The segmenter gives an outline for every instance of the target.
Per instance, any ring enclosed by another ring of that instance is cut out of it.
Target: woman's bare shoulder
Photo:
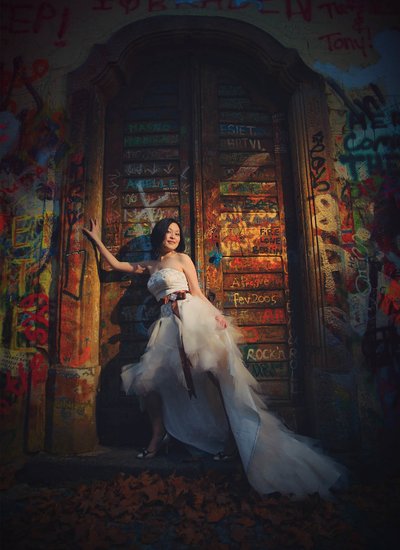
[[[181,252],[179,253],[178,254],[177,259],[180,264],[183,268],[187,267],[192,266],[194,265],[192,260],[190,256],[188,254]]]
[[[183,252],[178,252],[177,255],[180,261],[184,262],[188,262],[192,263],[191,257],[187,254]]]

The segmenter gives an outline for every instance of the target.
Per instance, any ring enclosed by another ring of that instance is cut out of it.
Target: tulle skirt
[[[286,428],[280,420],[268,410],[257,394],[257,382],[245,367],[237,342],[240,335],[236,328],[229,323],[226,329],[219,329],[214,316],[219,312],[203,299],[188,294],[185,300],[178,300],[179,317],[173,313],[170,302],[162,306],[160,318],[150,328],[150,338],[145,352],[138,363],[124,366],[121,374],[123,386],[127,394],[136,394],[139,398],[154,390],[161,396],[164,420],[167,431],[176,439],[210,453],[216,453],[222,450],[233,434],[244,469],[250,483],[261,494],[280,492],[302,498],[308,494],[317,492],[328,499],[331,487],[344,479],[344,468],[320,451],[312,440],[295,434]],[[183,370],[180,349],[182,345],[191,365],[191,370],[196,397],[189,398],[186,380]]]

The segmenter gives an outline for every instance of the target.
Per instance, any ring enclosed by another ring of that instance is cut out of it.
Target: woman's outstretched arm
[[[114,270],[130,273],[144,273],[149,267],[144,263],[137,263],[121,262],[108,250],[102,241],[100,235],[100,229],[96,219],[90,219],[90,229],[86,228],[83,228],[83,232],[94,242],[101,255]]]

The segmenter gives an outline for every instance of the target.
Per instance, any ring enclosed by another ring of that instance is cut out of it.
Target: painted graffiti
[[[280,254],[282,251],[282,242],[281,227],[278,225],[274,226],[271,224],[267,227],[262,227],[246,226],[245,228],[226,226],[221,228],[221,250],[223,254],[227,256],[244,255],[275,254]]]
[[[252,362],[247,364],[247,367],[253,376],[254,376],[258,379],[283,378],[287,378],[289,373],[288,364],[283,362],[272,362],[254,363]]]
[[[179,164],[176,162],[168,162],[148,163],[142,162],[144,163],[130,163],[124,165],[124,174],[128,176],[171,176],[179,174]]]
[[[24,3],[6,2],[2,2],[1,6],[2,14],[2,31],[7,34],[19,36],[23,36],[29,34],[38,34],[52,28],[55,32],[53,39],[53,45],[57,47],[66,47],[66,42],[65,37],[70,25],[70,8],[65,4],[60,7],[60,3],[42,1],[36,5]]]
[[[376,84],[370,83],[368,92],[360,98],[357,97],[353,99],[349,98],[345,91],[334,81],[328,77],[328,83],[342,101],[348,110],[348,122],[349,128],[353,131],[357,129],[367,130],[369,128],[376,130],[383,128],[395,128],[400,125],[400,112],[397,106],[388,104],[380,88]]]
[[[83,154],[78,153],[73,155],[70,161],[69,175],[70,181],[69,193],[66,202],[66,216],[68,227],[68,231],[65,252],[65,260],[64,264],[65,274],[63,292],[75,300],[80,300],[82,296],[83,280],[87,258],[87,250],[81,249],[80,240],[76,239],[76,232],[82,227],[83,221],[83,211],[85,166]]]
[[[326,167],[326,159],[323,154],[325,150],[324,137],[322,130],[312,136],[312,141],[313,145],[309,153],[309,162],[312,188],[317,191],[325,192],[329,190],[330,185]]]
[[[283,287],[283,274],[279,273],[279,274],[266,273],[260,274],[253,273],[249,274],[236,274],[238,275],[225,274],[224,279],[224,289],[275,289]]]
[[[48,296],[42,293],[34,293],[22,299],[18,305],[17,312],[18,320],[17,329],[15,336],[22,332],[29,345],[38,346],[42,347],[47,345],[48,337],[49,315],[49,303]],[[14,349],[19,349],[23,346],[19,342],[15,342]]]
[[[19,351],[14,351],[3,349],[0,354],[0,359],[1,365],[0,374],[3,379],[0,402],[0,414],[8,415],[13,413],[13,406],[19,398],[24,397],[28,392],[30,387],[35,388],[39,387],[46,382],[48,369],[48,361],[45,352],[36,352],[32,354],[23,353]]]
[[[224,292],[224,307],[258,307],[267,306],[272,308],[277,307],[282,307],[284,300],[284,296],[282,291],[266,291],[260,292],[240,291],[235,292]]]
[[[251,362],[276,361],[287,361],[288,357],[288,350],[286,344],[259,344],[255,346],[251,345],[240,345],[245,361]]]
[[[128,133],[134,134],[151,132],[157,133],[174,131],[178,130],[178,124],[176,120],[172,120],[170,121],[159,121],[133,122],[128,123],[126,129]]]
[[[328,80],[331,87],[346,108],[346,125],[338,146],[336,166],[341,178],[340,201],[333,200],[325,205],[328,211],[321,219],[329,229],[335,229],[336,221],[341,224],[342,244],[332,241],[319,244],[326,272],[331,276],[325,280],[331,293],[336,288],[347,300],[348,314],[339,302],[330,300],[330,304],[325,313],[330,330],[344,342],[351,335],[361,346],[368,372],[372,371],[381,409],[384,429],[398,429],[400,422],[400,413],[395,404],[398,399],[398,346],[393,342],[398,341],[398,329],[400,320],[399,285],[400,262],[398,248],[400,229],[398,218],[400,195],[398,185],[398,177],[400,170],[400,143],[398,139],[399,111],[397,102],[389,99],[377,84],[371,83],[361,91],[354,92],[344,91],[336,82]]]
[[[363,34],[357,37],[353,37],[345,36],[340,32],[329,33],[329,34],[319,36],[319,40],[324,40],[330,52],[337,51],[360,51],[364,57],[367,57],[369,49],[372,49],[371,35],[369,29],[367,29],[366,34]]]
[[[330,349],[348,350],[357,338],[362,338],[366,364],[375,377],[385,416],[392,418],[396,407],[387,406],[398,376],[390,367],[399,360],[395,345],[399,320],[399,279],[398,225],[400,153],[398,100],[374,82],[364,89],[343,91],[336,82],[329,83],[347,111],[342,120],[343,134],[335,141],[336,154],[331,154],[331,135],[317,128],[311,132],[308,151],[308,167],[314,197],[309,197],[315,231],[315,248],[319,255],[324,297],[323,315]],[[286,241],[283,223],[279,170],[274,167],[281,149],[273,146],[271,116],[255,106],[240,83],[222,83],[218,91],[220,100],[218,188],[210,192],[210,206],[205,214],[205,235],[197,228],[196,240],[204,239],[207,284],[219,288],[226,310],[243,329],[248,346],[241,349],[257,378],[289,378],[296,363],[296,339],[289,326],[291,303],[287,292]],[[49,295],[52,276],[51,263],[58,220],[59,164],[68,149],[64,139],[65,114],[48,108],[41,94],[53,77],[48,61],[41,57],[26,63],[17,57],[11,66],[1,67],[2,104],[0,118],[0,198],[4,211],[0,219],[2,245],[7,255],[4,272],[10,286],[0,296],[7,306],[0,312],[6,328],[4,338],[15,360],[3,370],[5,397],[2,402],[4,410],[46,380],[48,364]],[[154,107],[154,96],[144,98],[144,110],[131,110],[125,120],[121,161],[105,181],[104,242],[123,259],[141,259],[149,255],[149,235],[153,223],[163,215],[190,220],[191,173],[178,134],[180,110],[171,94],[177,90],[152,84],[152,93],[157,91],[159,104]],[[250,14],[308,24],[325,16],[330,29],[316,38],[320,50],[331,53],[330,59],[347,51],[364,58],[371,53],[371,31],[364,16],[391,13],[393,3],[343,2],[313,2],[309,0],[213,0],[92,0],[75,11],[70,2],[40,1],[32,3],[3,2],[2,40],[46,36],[54,48],[66,47],[76,21],[110,15],[135,17],[146,12],[156,15],[188,9]],[[82,299],[87,257],[80,238],[85,202],[85,160],[81,145],[72,153],[66,172],[68,183],[65,214],[67,223],[62,293],[68,297],[67,308]],[[112,333],[113,342],[144,340],[154,306],[130,290],[125,278],[104,292],[104,302],[115,294],[122,336]],[[59,411],[75,410],[82,417],[95,387],[84,383],[75,389],[83,401],[67,390],[56,406]],[[61,359],[70,365],[81,366],[91,358],[90,344],[87,340],[78,354],[68,349]],[[290,395],[283,379],[275,395]],[[352,30],[340,28],[345,16],[352,24]],[[332,111],[329,115],[336,125],[342,115]],[[130,306],[122,298],[124,293],[133,301]],[[332,157],[338,173],[331,173]],[[79,330],[71,321],[71,330]]]
[[[141,147],[145,146],[172,145],[179,143],[179,136],[174,134],[160,134],[156,135],[147,135],[125,136],[124,141],[124,147]]]
[[[268,131],[266,126],[258,126],[238,124],[232,124],[223,123],[218,127],[221,135],[246,136],[254,136],[261,137],[271,134],[271,131]]]
[[[271,212],[260,209],[260,210],[247,213],[241,213],[238,207],[232,212],[220,213],[220,219],[221,225],[228,227],[238,227],[246,230],[249,226],[258,227],[261,235],[269,235],[273,234],[273,230],[271,227],[271,222],[276,222],[278,219],[277,210],[272,210]]]
[[[159,219],[166,217],[179,218],[179,208],[162,208],[149,206],[144,209],[139,210],[131,209],[124,209],[123,212],[123,218],[122,218],[124,222],[133,223],[139,222],[148,223],[154,223]]]
[[[223,268],[225,273],[255,273],[267,271],[270,272],[283,272],[283,264],[281,256],[271,256],[269,257],[237,257],[233,258],[227,257],[223,258]]]
[[[343,135],[342,150],[337,153],[339,173],[344,175],[340,200],[331,192],[331,182],[326,173],[325,142],[321,131],[312,136],[312,146],[309,154],[312,185],[319,192],[314,198],[316,231],[327,304],[324,310],[324,317],[331,344],[335,343],[337,350],[341,349],[342,358],[345,354],[346,342],[349,337],[349,326],[359,334],[363,334],[370,315],[365,312],[373,290],[370,281],[372,262],[378,251],[381,239],[376,225],[377,215],[376,205],[382,208],[384,201],[393,202],[397,200],[391,176],[399,172],[399,143],[393,130],[397,124],[397,110],[390,107],[379,87],[371,83],[365,96],[351,98],[334,82],[328,82],[348,109],[348,131]],[[344,246],[339,243],[338,234],[342,235]]]
[[[318,37],[326,46],[328,52],[359,51],[363,56],[367,56],[372,47],[371,40],[371,30],[365,21],[365,15],[381,13],[386,15],[392,13],[398,15],[396,8],[387,2],[378,8],[374,3],[356,2],[322,2],[316,3],[309,0],[137,0],[92,0],[76,10],[67,2],[57,2],[50,0],[28,4],[21,2],[2,2],[2,26],[3,42],[13,37],[50,33],[50,44],[59,49],[68,45],[77,20],[92,15],[101,18],[113,13],[121,13],[129,18],[137,12],[145,11],[150,14],[163,14],[170,12],[189,10],[208,10],[229,13],[255,11],[261,16],[267,18],[282,18],[287,21],[301,21],[308,24],[317,18],[325,17],[331,28],[334,21],[338,27],[331,32]],[[349,36],[341,34],[339,18],[353,18],[352,27],[354,34]]]
[[[263,140],[259,139],[243,138],[229,138],[227,139],[222,139],[219,141],[221,150],[234,150],[239,148],[243,151],[247,150],[252,151],[265,151],[272,148],[272,141]]]
[[[49,298],[52,276],[52,259],[56,251],[58,216],[58,205],[59,165],[69,148],[65,140],[65,112],[50,109],[38,91],[49,76],[49,62],[41,58],[26,63],[22,57],[14,57],[11,68],[6,63],[0,67],[1,90],[0,141],[0,200],[3,211],[3,223],[0,228],[1,248],[5,254],[2,277],[9,282],[1,290],[2,305],[1,316],[3,346],[1,356],[2,395],[1,408],[10,418],[25,407],[29,418],[28,448],[42,448],[41,434],[43,434],[42,417],[38,411],[43,411],[46,381],[49,361],[47,352],[49,327],[50,303]],[[20,17],[19,6],[14,3],[11,15],[7,4],[3,21],[16,34],[26,34],[28,22]],[[40,32],[47,16],[42,2],[40,7],[31,7],[33,15],[32,27]]]
[[[140,193],[130,193],[122,194],[122,207],[134,207],[136,208],[145,207],[150,205],[155,206],[161,205],[166,206],[172,206],[179,205],[179,197],[178,193],[170,193],[166,192],[160,198],[160,194],[153,194],[149,193],[145,195]]]
[[[1,86],[0,88],[2,97],[6,99],[2,101],[5,102],[10,99],[10,95],[13,90],[31,86],[33,82],[37,81],[46,76],[49,70],[49,62],[45,59],[37,59],[32,62],[30,66],[26,66],[21,57],[16,57],[13,62],[13,69],[9,70],[3,65],[0,70],[1,82]]]
[[[250,196],[234,196],[234,197],[223,195],[221,197],[221,211],[250,211],[266,211],[270,213],[270,218],[274,215],[276,216],[278,212],[278,205],[276,197]]]
[[[275,326],[249,326],[241,328],[241,332],[243,336],[243,341],[249,344],[260,342],[284,342],[287,340],[286,327],[282,325]]]
[[[276,182],[253,182],[249,181],[245,182],[232,181],[230,182],[220,182],[220,189],[221,195],[257,195],[257,194],[269,196],[273,196],[277,194],[276,187]]]
[[[179,187],[179,178],[153,178],[151,179],[133,179],[123,180],[125,188],[124,190],[129,191],[153,192],[158,191],[178,191]]]
[[[164,148],[156,149],[152,148],[150,149],[125,149],[123,155],[123,159],[127,161],[135,161],[139,160],[146,161],[156,159],[162,160],[165,159],[179,159],[179,150],[176,148]]]

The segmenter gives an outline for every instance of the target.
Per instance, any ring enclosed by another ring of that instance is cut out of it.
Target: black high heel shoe
[[[226,453],[222,451],[214,455],[213,458],[214,461],[226,462],[235,460],[236,459],[238,455],[237,451],[235,451],[231,453]]]
[[[168,433],[165,433],[165,434],[161,440],[157,447],[154,451],[149,451],[148,448],[143,448],[141,452],[139,452],[136,456],[136,458],[141,459],[151,459],[157,456],[162,450],[167,454],[169,449],[170,437]]]

